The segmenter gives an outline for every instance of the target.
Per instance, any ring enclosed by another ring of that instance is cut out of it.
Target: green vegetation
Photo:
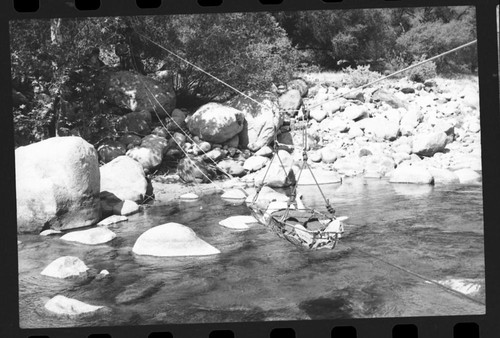
[[[163,68],[170,75],[160,81],[173,81],[179,105],[188,102],[224,101],[236,94],[232,90],[150,42],[145,37],[150,39],[242,91],[268,89],[271,85],[284,83],[296,73],[337,71],[344,68],[344,83],[350,86],[357,86],[373,79],[376,75],[401,69],[422,59],[424,55],[433,56],[474,39],[476,35],[474,7],[417,8],[287,12],[275,13],[244,13],[137,17],[28,20],[11,21],[10,35],[16,145],[28,144],[58,134],[69,133],[77,127],[81,136],[94,143],[102,132],[112,133],[116,116],[102,111],[99,104],[102,99],[99,78],[102,71],[88,66],[92,48],[99,48],[99,58],[109,70],[120,62],[114,47],[124,39],[128,41],[132,54],[142,61],[146,75],[155,77],[155,72]],[[453,73],[468,74],[476,71],[477,63],[475,45],[408,73],[417,82],[439,74]]]

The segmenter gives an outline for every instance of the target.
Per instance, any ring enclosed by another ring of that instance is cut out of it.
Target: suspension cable
[[[172,51],[162,46],[148,37],[141,33],[137,32],[137,34],[172,55],[193,67],[199,71],[205,74],[226,86],[231,89],[261,106],[268,109],[272,110],[272,108],[265,104],[256,100],[248,95],[244,93],[222,80],[211,74],[194,64],[178,55]]]
[[[325,101],[321,103],[313,105],[308,108],[310,110],[317,107],[346,95],[354,93],[360,90],[382,81],[386,79],[420,66],[426,63],[461,49],[469,46],[473,44],[477,43],[477,39],[467,43],[450,50],[442,53],[413,65],[411,65],[403,69],[373,81],[361,86],[355,88],[345,93],[338,94],[333,96],[332,98]]]

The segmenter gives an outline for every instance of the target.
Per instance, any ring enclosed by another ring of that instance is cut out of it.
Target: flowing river
[[[348,216],[344,236],[333,251],[304,251],[283,240],[259,223],[244,232],[224,228],[217,223],[228,216],[250,214],[245,205],[233,205],[220,199],[218,195],[208,195],[195,202],[180,201],[166,205],[154,204],[138,214],[129,216],[129,221],[109,226],[118,236],[106,245],[89,246],[36,235],[20,235],[18,249],[19,265],[20,326],[24,328],[46,327],[130,325],[322,319],[485,314],[482,186],[454,185],[441,186],[395,185],[384,180],[350,179],[341,184],[321,186],[340,216]],[[147,229],[168,222],[177,222],[191,227],[200,237],[220,250],[222,254],[206,257],[159,258],[135,255],[131,251],[136,239]],[[111,273],[103,279],[78,279],[62,280],[43,276],[39,273],[55,259],[66,255],[79,257],[95,273],[105,269]],[[44,309],[44,302],[59,294],[94,305],[105,305],[108,311],[80,318],[63,318],[52,315]],[[324,209],[323,201],[316,186],[301,186],[300,190],[306,205]]]

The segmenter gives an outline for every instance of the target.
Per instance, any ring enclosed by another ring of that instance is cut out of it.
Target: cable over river
[[[334,251],[304,251],[279,238],[264,226],[256,224],[246,231],[237,231],[221,227],[218,222],[230,216],[250,214],[245,205],[234,205],[223,201],[216,195],[207,195],[194,202],[177,201],[166,205],[153,204],[141,213],[130,216],[129,221],[109,226],[119,236],[105,245],[89,246],[59,240],[57,236],[19,235],[19,270],[20,323],[23,328],[46,327],[129,325],[287,320],[459,315],[485,314],[482,189],[480,185],[399,185],[380,180],[357,179],[322,187],[340,216],[347,215],[345,232]],[[177,222],[192,228],[198,236],[220,250],[221,254],[203,257],[160,258],[134,255],[131,250],[137,238],[148,229],[169,222]],[[77,256],[90,268],[98,272],[105,268],[111,273],[103,279],[94,278],[61,280],[44,276],[39,273],[50,263],[61,256]],[[56,317],[44,309],[45,301],[58,294],[108,308],[107,312],[79,318]],[[314,186],[300,186],[299,191],[307,205],[320,208],[323,201]]]

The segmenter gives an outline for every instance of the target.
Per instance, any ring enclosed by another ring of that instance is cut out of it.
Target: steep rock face
[[[242,131],[243,127],[244,116],[239,110],[216,103],[208,103],[199,108],[188,120],[188,127],[191,133],[206,141],[214,143],[223,143],[229,140]]]
[[[61,229],[69,229],[88,226],[96,223],[100,220],[101,214],[99,194],[100,188],[100,177],[97,152],[94,147],[81,138],[72,136],[51,138],[28,146],[18,148],[15,152],[16,172],[16,186],[17,220],[18,232],[39,232],[46,228]]]
[[[135,112],[145,111],[152,112],[156,112],[160,118],[164,118],[171,114],[176,104],[176,98],[173,86],[162,83],[149,77],[134,72],[124,71],[106,73],[102,81],[104,85],[104,94],[110,104],[120,107],[126,111]]]
[[[274,138],[283,122],[283,115],[280,111],[277,96],[270,92],[257,92],[249,95],[252,99],[242,96],[238,96],[230,101],[229,105],[243,112],[245,118],[245,122],[242,130],[240,134],[240,146],[253,151],[256,151],[269,144]]]

